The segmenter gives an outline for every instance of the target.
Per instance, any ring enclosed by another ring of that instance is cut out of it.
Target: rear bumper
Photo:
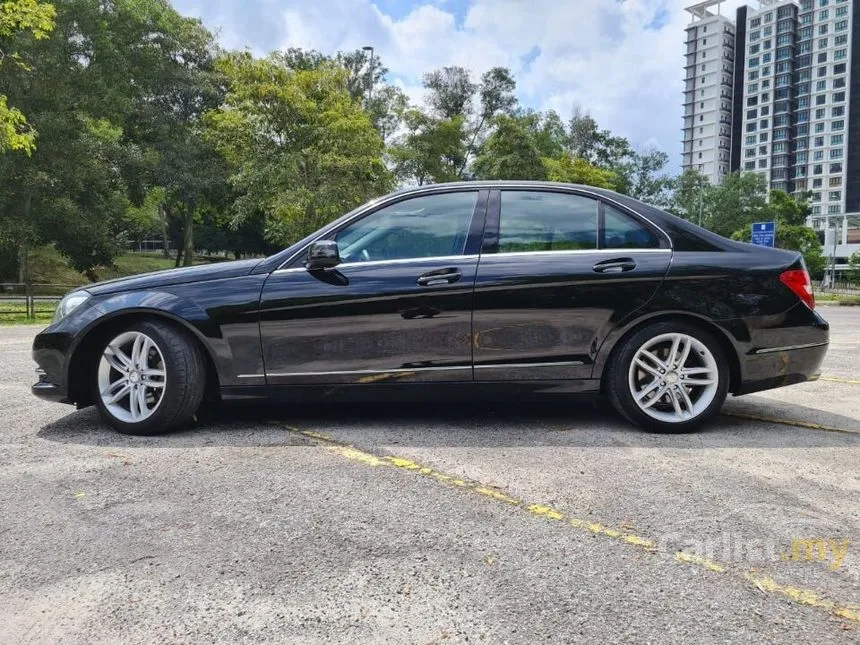
[[[817,379],[821,373],[820,368],[829,347],[828,342],[820,344],[804,346],[793,346],[763,350],[746,357],[745,378],[739,389],[735,394],[740,395],[787,386]]]

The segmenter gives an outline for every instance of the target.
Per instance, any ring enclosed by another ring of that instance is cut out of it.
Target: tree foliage
[[[47,38],[53,29],[56,13],[53,5],[39,2],[35,0],[6,0],[0,4],[0,70],[4,64],[13,64],[25,71],[29,69],[26,59],[17,49],[17,42],[22,36],[29,36],[36,40]],[[9,150],[20,151],[29,154],[34,150],[36,141],[36,132],[27,122],[25,115],[18,109],[9,105],[7,96],[0,92],[0,155]]]
[[[530,110],[517,104],[515,75],[508,68],[495,67],[478,74],[454,65],[424,74],[425,104],[413,104],[402,88],[390,82],[382,59],[362,49],[332,53],[293,48],[260,57],[247,52],[223,52],[216,39],[198,20],[181,16],[166,0],[0,0],[0,249],[19,260],[2,262],[0,270],[8,274],[16,264],[19,279],[25,279],[28,248],[38,244],[54,244],[78,270],[93,276],[95,265],[108,264],[131,240],[156,236],[177,250],[175,263],[191,264],[197,251],[264,254],[293,242],[355,206],[396,186],[474,179],[550,180],[611,188],[685,217],[721,234],[746,239],[752,221],[778,220],[778,245],[802,251],[812,271],[823,263],[815,234],[804,225],[810,210],[805,200],[769,190],[765,179],[757,174],[732,175],[716,187],[694,170],[672,179],[667,172],[669,158],[662,150],[635,147],[628,139],[602,127],[586,109],[575,105],[567,121],[553,111]]]
[[[209,113],[207,120],[209,127],[208,139],[231,165],[231,184],[239,195],[235,203],[237,220],[241,222],[261,212],[266,216],[266,238],[284,245],[307,234],[390,187],[390,176],[382,161],[383,141],[368,115],[350,95],[346,70],[332,64],[323,64],[311,69],[291,69],[276,57],[257,59],[245,53],[225,56],[219,66],[228,79],[229,88],[223,106]]]

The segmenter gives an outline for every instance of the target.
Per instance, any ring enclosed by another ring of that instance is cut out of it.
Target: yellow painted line
[[[745,413],[733,412],[725,412],[720,412],[724,416],[790,426],[829,432],[851,434],[860,434],[860,431],[855,431],[847,429],[830,427],[815,423],[789,419],[785,419]]]
[[[696,565],[717,573],[726,573],[727,571],[726,567],[706,558],[680,551],[676,553],[676,558],[679,562]]]
[[[395,456],[378,456],[357,448],[349,443],[340,441],[322,433],[286,426],[291,432],[317,440],[327,445],[329,450],[351,460],[374,467],[391,467],[411,472],[469,491],[523,510],[534,516],[565,524],[574,528],[623,542],[652,553],[657,551],[657,542],[628,531],[614,529],[599,523],[570,516],[548,505],[527,502],[508,494],[502,489],[475,481],[447,474],[409,459]],[[860,622],[860,605],[838,603],[823,596],[817,591],[781,584],[772,578],[752,570],[743,573],[739,576],[763,592],[782,596],[797,604],[814,607],[851,621]],[[700,556],[680,551],[674,555],[678,562],[697,567],[716,574],[732,574],[728,566]]]
[[[817,380],[838,383],[856,385],[860,385],[860,380],[850,379],[840,377],[832,376],[822,376]]]
[[[848,604],[841,604],[826,598],[814,591],[781,584],[768,576],[759,574],[753,570],[744,574],[744,578],[753,584],[763,592],[778,594],[787,598],[798,604],[810,606],[821,609],[845,619],[860,622],[860,605]]]
[[[329,450],[354,461],[377,467],[391,467],[412,472],[435,480],[441,483],[471,491],[480,495],[524,510],[534,516],[565,523],[575,528],[615,539],[649,551],[655,551],[657,546],[655,542],[627,531],[617,530],[592,521],[568,516],[558,510],[546,505],[529,503],[513,496],[494,486],[444,473],[406,458],[394,456],[377,456],[340,441],[321,433],[288,427],[290,431],[328,444]]]

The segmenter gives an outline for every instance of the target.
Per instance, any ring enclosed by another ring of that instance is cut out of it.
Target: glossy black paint
[[[453,388],[472,396],[491,390],[529,395],[550,392],[596,392],[613,351],[626,335],[647,322],[669,317],[695,321],[719,338],[732,361],[732,392],[743,393],[799,382],[816,375],[828,342],[828,324],[778,281],[782,271],[803,266],[797,253],[759,248],[727,240],[632,199],[599,189],[526,182],[478,182],[427,187],[388,196],[353,212],[271,258],[179,269],[88,286],[91,300],[37,336],[32,354],[44,373],[33,392],[42,397],[85,405],[92,403],[87,367],[94,359],[95,340],[134,316],[156,316],[186,328],[204,346],[223,399],[252,399],[276,396],[293,400],[337,397],[423,399],[434,394],[451,398]],[[331,239],[338,229],[384,205],[428,193],[476,189],[480,191],[464,255],[450,258],[344,264],[327,270],[309,270],[304,267],[310,242]],[[595,198],[628,212],[665,236],[664,249],[497,254],[499,193],[509,188],[566,191]],[[593,268],[605,261],[621,262],[627,270],[622,273],[600,273]]]

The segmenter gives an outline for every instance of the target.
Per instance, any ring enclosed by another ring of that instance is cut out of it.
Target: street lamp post
[[[373,82],[373,74],[374,52],[374,47],[370,46],[365,46],[361,49],[366,52],[370,52],[368,72],[367,89],[368,101],[372,100]]]

